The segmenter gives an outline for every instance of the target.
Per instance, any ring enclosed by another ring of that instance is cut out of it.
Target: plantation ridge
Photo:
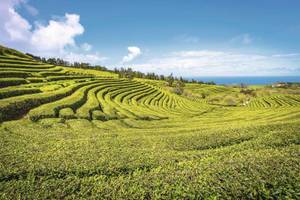
[[[275,83],[271,85],[215,85],[211,83],[189,82],[170,76],[154,80],[144,76],[134,76],[127,71],[123,74],[117,70],[113,71],[89,68],[85,69],[72,66],[60,66],[38,61],[34,57],[0,45],[0,199],[300,199],[300,83]]]

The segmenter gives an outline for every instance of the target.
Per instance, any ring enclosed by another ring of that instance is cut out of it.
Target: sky
[[[26,52],[45,57],[59,57],[72,62],[77,61],[106,66],[110,69],[124,67],[131,67],[135,70],[168,75],[172,73],[177,76],[189,77],[202,76],[300,76],[300,0],[253,0],[249,1],[233,0],[111,0],[0,0],[0,44]]]

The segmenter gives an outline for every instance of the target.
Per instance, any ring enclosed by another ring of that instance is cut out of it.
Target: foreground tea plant
[[[284,93],[246,97],[237,88],[191,84],[186,84],[186,93],[181,95],[174,94],[160,81],[118,79],[114,73],[69,68],[38,63],[20,52],[9,52],[0,56],[0,199],[300,199],[300,95]],[[227,105],[220,102],[215,103],[208,101],[216,97],[232,96],[236,99],[247,98],[248,104]]]

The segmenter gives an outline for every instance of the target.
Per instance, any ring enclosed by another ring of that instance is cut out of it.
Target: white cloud
[[[77,56],[79,62],[87,62],[90,58],[90,62],[95,64],[104,60],[106,58],[97,53],[89,53],[89,54],[78,52],[77,51],[91,51],[91,45],[87,43],[83,43],[78,49],[75,39],[78,36],[84,34],[84,28],[80,23],[80,16],[76,14],[70,14],[66,13],[64,17],[50,20],[47,24],[40,24],[36,22],[34,27],[24,18],[17,12],[16,8],[19,7],[24,6],[27,11],[34,15],[38,14],[38,10],[28,4],[26,0],[1,0],[0,9],[0,43],[16,49],[21,50],[45,57],[61,57],[61,58],[75,61]]]
[[[278,54],[272,55],[273,57],[282,58],[289,57],[290,58],[295,57],[299,57],[300,55],[300,53],[290,53],[288,54]]]
[[[175,75],[190,76],[233,76],[264,75],[285,75],[297,73],[300,74],[300,69],[298,65],[290,61],[289,57],[274,57],[274,55],[262,54],[246,54],[242,53],[219,51],[199,50],[201,51],[185,51],[173,52],[167,55],[160,57],[148,60],[142,63],[138,63],[130,66],[137,70],[145,72],[155,72],[161,74],[170,74],[172,71]],[[300,55],[297,57],[300,62]]]
[[[0,31],[1,37],[2,39],[6,39],[10,41],[23,41],[27,39],[30,34],[31,25],[23,18],[17,13],[13,7],[22,2],[23,1],[11,0],[4,0],[0,5]]]
[[[85,51],[90,51],[92,49],[92,45],[91,45],[87,43],[83,43],[81,46],[81,50],[82,49]]]
[[[141,51],[139,47],[134,46],[130,46],[129,48],[128,46],[128,55],[123,57],[122,63],[126,63],[130,62],[140,55],[141,55],[142,52]]]
[[[50,20],[48,26],[38,25],[37,27],[32,33],[31,42],[33,46],[38,50],[47,51],[62,51],[65,47],[69,45],[74,46],[76,41],[74,40],[75,36],[80,35],[84,32],[84,28],[79,22],[80,16],[76,14],[70,14],[66,13],[64,18],[60,21]]]

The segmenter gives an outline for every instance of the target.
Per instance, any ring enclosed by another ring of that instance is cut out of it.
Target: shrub
[[[6,100],[6,99],[0,101],[0,122],[7,120],[14,119],[15,119],[21,116],[27,112],[31,109],[40,105],[54,101],[70,95],[71,94],[79,88],[90,83],[82,83],[80,84],[75,84],[65,88],[55,91],[47,92],[40,94],[35,94],[16,97],[13,99]],[[40,116],[33,115],[29,115],[30,119],[34,121],[38,120]]]
[[[87,101],[81,107],[76,110],[76,115],[79,119],[80,118],[91,120],[92,118],[92,113],[94,110],[98,110],[100,109],[100,105],[96,95],[97,94],[99,90],[104,89],[102,88],[106,86],[101,85],[101,86],[94,88],[89,91],[87,95]]]
[[[0,78],[7,78],[11,77],[24,78],[32,76],[32,74],[28,72],[16,71],[0,71]]]
[[[182,87],[176,87],[172,89],[173,92],[178,95],[182,95],[184,91],[184,88]]]
[[[91,78],[93,76],[49,76],[48,75],[47,80],[51,81],[64,80],[79,79]]]
[[[256,94],[255,90],[251,89],[243,89],[239,92],[246,95],[249,95],[255,97],[256,95]]]
[[[92,118],[95,120],[107,121],[108,118],[106,116],[103,112],[99,110],[96,110],[92,112]]]
[[[79,84],[80,90],[79,88],[76,92],[77,87],[75,90],[70,90],[75,92],[73,93],[72,91],[69,95],[65,95],[69,97],[67,97],[54,102],[43,105],[35,109],[30,111],[29,116],[32,121],[36,121],[43,118],[54,117],[58,117],[59,115],[59,111],[64,108],[69,107],[75,110],[85,103],[86,102],[87,94],[88,90],[98,85],[94,85],[98,82],[86,82],[88,83],[83,83]]]
[[[59,72],[52,71],[54,72],[48,71],[50,72],[40,72],[39,74],[44,77],[53,76],[61,76],[68,75],[64,72],[57,71]]]
[[[224,99],[224,103],[229,106],[236,106],[237,104],[236,100],[232,97],[227,97]]]
[[[23,84],[27,84],[28,82],[23,78],[1,78],[0,81],[0,88],[11,86],[19,85]]]
[[[103,112],[105,113],[106,120],[118,119],[119,117],[117,113],[116,109],[115,109],[108,105],[107,105],[103,108]]]
[[[0,64],[1,68],[17,68],[32,69],[38,69],[42,70],[56,68],[52,65],[46,65],[42,64],[36,65],[20,64],[10,63],[2,63]]]
[[[38,83],[46,81],[46,79],[42,78],[34,77],[30,77],[25,80],[27,80],[31,82],[32,83]]]
[[[14,89],[5,88],[5,89],[0,91],[0,99],[8,98],[10,97],[17,96],[21,95],[28,94],[40,93],[41,91],[40,89],[32,88],[34,89],[30,88],[12,88]]]
[[[70,108],[63,108],[65,109],[61,109],[59,112],[59,117],[66,119],[71,119],[75,118],[75,114],[73,110]]]
[[[209,103],[215,104],[216,103],[220,102],[222,98],[223,97],[217,96],[215,96],[209,99]]]

